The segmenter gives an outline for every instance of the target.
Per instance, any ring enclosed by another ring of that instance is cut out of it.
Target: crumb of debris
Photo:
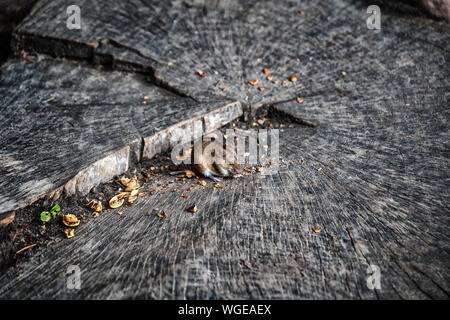
[[[214,184],[214,189],[223,189],[223,186],[217,183]]]
[[[168,216],[165,210],[162,211],[157,213],[157,216],[161,218],[167,218]]]

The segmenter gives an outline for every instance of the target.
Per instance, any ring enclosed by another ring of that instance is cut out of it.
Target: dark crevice
[[[196,98],[171,85],[157,74],[156,67],[157,62],[150,58],[145,56],[136,49],[130,48],[111,40],[106,41],[102,39],[103,43],[112,44],[117,47],[123,48],[132,52],[149,61],[149,65],[144,65],[124,60],[117,59],[113,56],[109,54],[103,53],[96,51],[102,44],[94,43],[86,44],[68,40],[49,37],[42,37],[30,34],[21,33],[23,34],[13,34],[12,39],[12,54],[20,59],[22,50],[30,54],[43,55],[48,55],[52,58],[63,58],[76,61],[84,61],[93,66],[100,65],[108,70],[142,74],[148,77],[149,82],[174,94],[181,97],[190,99],[196,102],[200,102]],[[71,53],[67,52],[67,47],[71,47]]]
[[[302,125],[315,128],[317,125],[316,123],[303,119],[298,116],[288,112],[287,111],[276,108],[272,105],[269,107],[268,114],[271,117],[280,117],[284,116],[288,118],[292,121],[301,125]]]
[[[14,0],[2,0],[0,7],[0,43],[2,44],[0,47],[0,65],[6,60],[10,53],[11,49],[10,45],[11,39],[11,34],[13,30],[24,18],[30,11],[32,7],[37,0],[24,0],[20,1]]]
[[[140,139],[140,150],[139,157],[138,161],[141,162],[143,161],[144,155],[145,141],[143,136],[141,136]]]

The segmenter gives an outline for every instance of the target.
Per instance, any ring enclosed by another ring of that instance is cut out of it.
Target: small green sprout
[[[56,97],[51,97],[47,99],[42,101],[42,103],[47,103],[54,100],[55,98]]]
[[[60,211],[61,209],[58,203],[57,205],[56,203],[55,207],[54,205],[50,211],[50,213],[54,214],[53,215],[53,216],[57,214],[56,213]]]
[[[46,222],[48,222],[51,218],[51,216],[49,212],[45,211],[41,213],[41,221]]]
[[[60,204],[56,204],[49,210],[51,211],[45,211],[41,212],[40,219],[41,217],[41,221],[46,222],[48,222],[51,218],[52,214],[54,217],[58,211],[59,212],[61,209],[59,205]]]

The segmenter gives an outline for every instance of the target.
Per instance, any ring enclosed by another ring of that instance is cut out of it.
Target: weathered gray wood
[[[67,17],[64,9],[72,2],[64,0],[54,1],[40,1],[40,6],[14,33],[16,52],[22,49],[91,60],[111,65],[115,68],[139,70],[152,73],[157,80],[182,93],[200,99],[211,96],[227,96],[255,106],[293,98],[307,86],[332,86],[339,77],[342,68],[356,68],[367,71],[365,76],[379,73],[384,57],[388,57],[388,63],[396,63],[392,50],[437,41],[439,47],[450,41],[446,23],[431,24],[426,21],[407,21],[383,14],[383,31],[377,32],[367,29],[365,7],[358,3],[349,6],[349,1],[335,1],[331,4],[318,4],[314,1],[297,2],[283,1],[274,2],[236,1],[203,1],[193,2],[194,6],[186,6],[185,1],[157,2],[149,4],[139,0],[118,3],[112,8],[104,1],[80,1],[83,26],[82,30],[68,30],[66,26]],[[262,68],[269,68],[279,83],[275,86],[262,72]],[[247,86],[248,80],[259,79],[258,86]],[[292,83],[288,81],[289,75],[296,75],[299,81]],[[197,70],[205,71],[207,78],[198,77]],[[265,89],[262,93],[256,88],[261,84]],[[288,87],[281,87],[281,81],[287,81]],[[372,63],[375,56],[379,63]],[[408,55],[403,48],[403,54]]]
[[[158,190],[154,195],[138,199],[133,206],[106,211],[97,218],[84,219],[73,239],[57,239],[48,245],[51,250],[40,249],[29,261],[22,261],[16,269],[12,268],[0,278],[0,296],[10,298],[104,298],[209,299],[214,298],[229,299],[262,298],[267,299],[322,298],[391,299],[448,298],[448,217],[437,195],[420,201],[414,193],[432,188],[427,184],[412,186],[408,196],[379,183],[370,169],[356,172],[354,168],[374,160],[367,154],[321,152],[321,130],[296,128],[281,131],[281,158],[285,161],[274,176],[256,175],[222,182],[223,189],[213,189],[213,181],[203,188],[193,179],[184,184],[174,182],[165,190],[162,186],[176,179],[166,174],[144,185],[144,190]],[[366,285],[369,264],[380,266],[382,290],[370,290]],[[81,290],[67,290],[67,267],[76,264],[81,270]],[[154,210],[166,210],[169,218],[159,218]],[[199,210],[194,215],[185,209],[195,203]],[[321,233],[314,233],[313,228],[322,228]],[[292,136],[306,139],[292,141]],[[85,210],[81,205],[76,214]],[[117,210],[125,212],[119,217]],[[180,194],[189,195],[186,200]]]
[[[210,99],[208,103],[200,104],[189,98],[183,98],[146,82],[144,76],[94,69],[73,64],[43,60],[33,64],[26,61],[11,60],[0,69],[0,126],[0,173],[3,187],[0,193],[0,214],[25,206],[45,195],[53,193],[57,197],[64,188],[66,196],[78,192],[85,194],[94,186],[126,171],[142,158],[152,157],[151,152],[142,152],[159,146],[159,150],[163,151],[172,146],[167,143],[160,148],[160,141],[152,138],[156,136],[164,140],[170,140],[170,133],[176,128],[185,126],[196,119],[205,122],[205,130],[213,130],[241,115],[242,110],[239,105],[223,99]]]
[[[277,173],[271,176],[256,175],[222,182],[224,189],[203,188],[194,182],[195,188],[174,183],[165,191],[162,186],[175,179],[166,174],[149,182],[144,188],[159,190],[156,194],[139,199],[120,216],[113,210],[107,210],[97,218],[83,220],[73,239],[55,238],[48,245],[30,249],[29,258],[0,276],[0,296],[4,298],[206,298],[320,299],[324,298],[379,299],[448,299],[450,290],[449,169],[449,33],[448,25],[421,18],[407,18],[382,10],[382,30],[376,31],[366,29],[366,2],[337,0],[328,2],[308,1],[198,1],[187,7],[182,1],[145,3],[137,0],[113,5],[103,1],[80,1],[85,30],[69,32],[65,27],[65,8],[69,1],[43,1],[15,32],[15,49],[72,57],[110,65],[114,69],[133,70],[151,74],[158,83],[173,92],[202,101],[216,97],[229,97],[254,107],[273,104],[273,110],[318,124],[314,127],[295,126],[281,131],[280,155],[284,162]],[[299,81],[286,87],[274,86],[263,80],[262,68],[269,68],[280,82],[294,72]],[[69,290],[66,286],[66,270],[71,264],[81,267],[81,290]],[[381,272],[381,290],[372,290],[367,287],[368,265],[377,265]],[[246,83],[256,77],[267,88],[261,92]],[[155,215],[155,208],[168,212],[168,218],[162,219]],[[194,202],[200,210],[193,215],[185,209]],[[227,89],[224,93],[215,85],[221,79]],[[198,77],[197,69],[207,73],[207,78]],[[88,211],[81,204],[77,214]]]

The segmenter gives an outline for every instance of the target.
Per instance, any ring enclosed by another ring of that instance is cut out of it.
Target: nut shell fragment
[[[79,225],[80,224],[80,220],[74,215],[72,214],[66,214],[68,215],[64,215],[62,220],[63,224],[69,227],[75,227]]]
[[[117,197],[117,199],[122,199],[127,197],[131,194],[128,192],[121,192],[119,191],[116,195],[115,197]]]
[[[140,187],[137,177],[135,176],[131,178],[128,178],[124,176],[120,179],[120,181],[125,187],[125,191],[127,191],[129,192]]]
[[[96,200],[91,200],[85,205],[88,207],[92,209],[96,212],[101,212],[102,210],[102,205],[100,201]]]
[[[119,198],[119,195],[117,195],[112,198],[111,198],[109,202],[109,206],[112,208],[117,208],[123,205],[124,201],[124,199],[123,198]]]
[[[64,232],[66,235],[66,237],[70,239],[70,238],[74,237],[75,234],[74,229],[68,229],[70,228],[66,229],[65,228]]]

